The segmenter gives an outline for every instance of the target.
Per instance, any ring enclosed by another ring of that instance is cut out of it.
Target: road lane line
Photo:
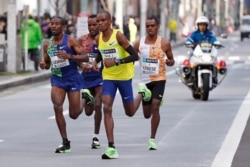
[[[64,116],[69,114],[69,112],[70,111],[66,110],[62,112],[64,113],[63,114]],[[55,116],[51,116],[47,119],[55,119]]]
[[[246,125],[250,112],[249,107],[250,109],[250,91],[249,91],[240,108],[238,113],[235,118],[232,125],[229,130],[222,145],[215,158],[213,162],[212,167],[231,167],[231,166],[233,159],[238,147]]]
[[[5,140],[0,140],[0,143],[4,141]]]

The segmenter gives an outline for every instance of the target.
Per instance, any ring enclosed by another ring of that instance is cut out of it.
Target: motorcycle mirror
[[[188,48],[193,48],[195,46],[192,44],[186,44],[184,45]]]
[[[220,49],[220,48],[224,48],[224,46],[220,44],[214,44],[215,48]]]

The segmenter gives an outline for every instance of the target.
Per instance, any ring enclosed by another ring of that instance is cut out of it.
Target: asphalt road
[[[54,150],[61,142],[60,136],[55,121],[51,102],[50,101],[50,91],[49,80],[34,84],[19,87],[5,91],[0,98],[0,166],[7,167],[12,167],[21,166],[25,167],[80,166],[90,167],[94,166],[111,167],[118,166],[123,167],[139,167],[143,166],[148,167],[208,167],[212,166],[224,167],[226,163],[230,165],[234,157],[224,158],[224,155],[228,157],[226,152],[220,150],[225,146],[227,149],[227,144],[237,146],[237,141],[232,140],[227,143],[225,141],[231,130],[235,120],[242,111],[242,105],[246,103],[248,110],[250,106],[248,95],[250,88],[249,84],[250,80],[250,62],[248,59],[248,51],[249,41],[245,41],[241,44],[235,36],[223,42],[227,48],[220,51],[222,57],[226,59],[228,63],[228,75],[222,84],[210,93],[209,100],[205,102],[193,99],[190,90],[180,83],[173,67],[168,69],[168,80],[164,96],[164,103],[161,109],[161,121],[156,138],[159,148],[157,151],[149,151],[146,144],[150,134],[150,120],[144,120],[140,107],[135,116],[131,118],[125,116],[122,106],[121,99],[119,93],[117,94],[114,105],[115,131],[115,142],[120,155],[119,159],[113,160],[102,160],[101,155],[104,151],[107,144],[104,128],[102,123],[100,135],[101,149],[97,150],[90,149],[91,140],[93,132],[93,116],[87,117],[83,114],[76,120],[72,120],[68,117],[67,112],[68,105],[66,99],[64,107],[69,139],[71,140],[72,152],[67,154],[55,154]],[[174,49],[175,59],[181,58],[186,52],[185,48]],[[139,81],[137,72],[133,82],[135,95]],[[234,155],[238,148],[227,151]],[[235,134],[240,138],[242,134]],[[242,163],[235,161],[236,165]],[[232,56],[240,56],[237,59]],[[241,131],[239,125],[237,131]],[[244,119],[239,121],[243,123]]]

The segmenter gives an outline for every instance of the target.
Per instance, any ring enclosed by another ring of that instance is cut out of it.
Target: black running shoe
[[[63,141],[63,143],[62,144],[58,146],[58,149],[57,147],[55,153],[67,153],[71,152],[70,143],[70,141]]]
[[[100,149],[100,144],[98,138],[94,137],[92,140],[92,149]]]

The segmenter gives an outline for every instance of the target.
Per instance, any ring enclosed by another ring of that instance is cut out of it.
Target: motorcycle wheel
[[[203,83],[203,87],[201,93],[201,100],[206,101],[208,100],[209,92],[209,78],[210,78],[209,74],[206,73],[202,75]]]

